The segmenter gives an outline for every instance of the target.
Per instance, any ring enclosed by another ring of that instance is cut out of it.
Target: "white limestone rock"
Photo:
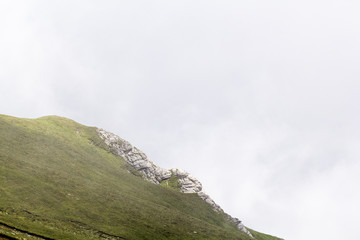
[[[97,131],[101,139],[103,139],[106,145],[109,146],[113,153],[124,158],[126,162],[140,172],[144,179],[156,184],[168,179],[173,175],[177,176],[178,181],[181,186],[180,191],[187,194],[195,193],[202,199],[210,205],[211,205],[214,211],[224,213],[223,209],[212,200],[209,195],[208,195],[202,191],[202,184],[194,177],[184,170],[176,169],[167,170],[157,166],[150,160],[149,160],[145,154],[125,140],[114,134],[98,128]],[[251,234],[241,222],[239,219],[231,217],[231,216],[225,213],[228,221],[232,222],[237,225],[238,229],[246,233],[253,238]]]
[[[171,171],[166,170],[156,166],[153,162],[149,160],[145,154],[135,147],[134,147],[128,142],[116,135],[112,133],[106,131],[102,129],[96,129],[101,139],[103,139],[106,145],[107,145],[118,155],[122,157],[132,166],[138,171],[140,172],[145,179],[158,185],[161,181],[171,178]]]
[[[192,176],[187,172],[183,170],[177,169],[172,169],[171,171],[174,175],[178,177],[178,181],[181,185],[181,187],[180,191],[184,193],[197,193],[201,191],[202,189],[202,185],[196,178]]]
[[[224,212],[221,207],[214,202],[210,197],[210,196],[203,192],[199,192],[198,194],[201,199],[202,199],[212,206],[214,211],[219,212]]]
[[[253,237],[249,230],[247,229],[246,228],[238,218],[231,217],[230,215],[226,214],[227,215],[227,219],[231,222],[233,222],[238,228],[240,230],[244,232],[252,238],[253,238]]]

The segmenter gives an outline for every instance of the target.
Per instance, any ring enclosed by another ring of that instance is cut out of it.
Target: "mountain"
[[[166,170],[155,165],[138,149],[119,137],[102,129],[84,126],[72,120],[55,116],[51,116],[34,119],[22,119],[0,114],[0,239],[115,239],[211,239],[276,240],[280,239],[247,228],[237,219],[227,214],[207,195],[202,190],[201,182],[186,172],[178,169]]]

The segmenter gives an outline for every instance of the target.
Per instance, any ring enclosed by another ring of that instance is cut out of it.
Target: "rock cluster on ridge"
[[[202,191],[202,184],[194,177],[187,172],[179,169],[166,170],[157,166],[150,160],[147,157],[144,153],[125,140],[114,134],[99,128],[97,130],[99,136],[112,151],[115,154],[124,158],[126,162],[140,172],[144,179],[156,184],[160,184],[162,181],[170,179],[172,175],[176,176],[180,185],[180,191],[183,193],[195,193],[202,199],[212,206],[213,210],[217,212],[221,212],[225,214],[228,221],[232,222],[237,225],[238,229],[246,233],[253,238],[252,234],[249,232],[239,219],[231,217],[229,214],[224,213],[221,207],[214,202],[207,194]]]

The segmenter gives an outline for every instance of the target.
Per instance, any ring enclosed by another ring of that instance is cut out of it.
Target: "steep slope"
[[[121,154],[114,154],[114,150],[99,136],[97,128],[87,127],[68,119],[53,116],[36,119],[23,119],[0,115],[0,239],[98,239],[236,239],[251,240],[250,236],[238,229],[236,225],[227,219],[227,215],[222,212],[215,212],[212,206],[200,198],[196,193],[184,194],[175,189],[167,187],[144,180],[141,173],[125,161]],[[273,237],[261,238],[254,234],[254,239],[278,239]]]
[[[126,161],[129,164],[137,170],[145,180],[158,184],[179,190],[181,192],[186,194],[195,193],[202,199],[211,206],[215,212],[220,213],[225,216],[228,221],[235,224],[239,230],[243,231],[253,239],[252,235],[242,223],[239,219],[232,217],[224,212],[221,207],[214,202],[207,194],[202,191],[202,184],[194,177],[182,170],[176,169],[166,170],[157,166],[151,161],[150,161],[145,154],[125,140],[114,134],[101,129],[97,129],[97,133],[109,148],[113,154],[123,157]]]

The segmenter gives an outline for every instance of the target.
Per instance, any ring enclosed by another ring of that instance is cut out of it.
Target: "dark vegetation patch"
[[[179,179],[176,175],[172,174],[170,178],[162,181],[160,182],[161,186],[162,186],[172,189],[179,191],[181,187],[181,185],[178,181]]]

